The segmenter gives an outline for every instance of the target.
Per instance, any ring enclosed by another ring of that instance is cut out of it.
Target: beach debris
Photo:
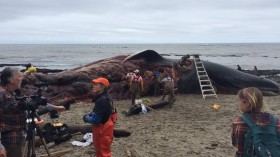
[[[144,114],[148,113],[147,112],[147,110],[144,104],[141,104],[142,112]]]
[[[70,138],[68,137],[71,137],[77,134],[85,134],[92,131],[92,125],[66,125],[68,126],[66,134],[59,134],[63,136],[61,137],[57,137],[57,134],[55,137],[59,139],[61,139],[61,138],[65,141],[61,141],[59,142],[64,142],[69,140]],[[128,131],[124,129],[118,129],[114,128],[113,135],[114,133],[114,137],[119,138],[123,137],[127,137],[131,135],[131,132]],[[48,136],[44,135],[46,142],[46,143],[55,142],[58,144],[60,144],[56,142],[58,141],[54,141],[54,138],[50,138],[49,136],[53,137],[53,135],[51,134],[46,135]],[[35,146],[38,147],[42,145],[44,145],[43,144],[40,138],[35,137]],[[51,124],[49,123],[45,124],[43,124],[39,125],[40,129],[44,132],[46,132],[45,128]],[[49,133],[51,133],[50,131]]]
[[[80,132],[84,134],[92,131],[92,125],[84,124],[86,125],[68,125],[69,131],[72,134],[78,132]],[[127,137],[131,135],[131,132],[128,131],[124,129],[118,129],[114,128],[113,135],[114,133],[114,137],[118,138],[123,137]]]
[[[145,103],[146,104],[151,102],[152,101],[148,98],[143,98],[143,103]]]
[[[127,157],[132,157],[132,154],[130,150],[128,149],[130,148],[126,148],[126,151],[125,151],[127,155]]]
[[[147,105],[141,104],[150,110],[157,112],[156,110],[152,108]]]
[[[207,146],[204,148],[209,149],[215,149],[219,146],[218,145],[217,143],[212,143],[211,146]]]
[[[71,132],[70,134],[69,128],[67,124],[59,123],[48,123],[46,124],[45,124],[43,128],[42,128],[46,142],[55,142],[57,144],[61,144],[59,143],[65,142],[71,139],[72,137]]]
[[[60,157],[73,151],[73,149],[71,148],[67,148],[69,149],[66,149],[54,152],[51,152],[51,157]],[[48,154],[42,154],[44,155],[40,155],[40,157],[48,157]]]
[[[126,116],[129,116],[139,114],[142,112],[142,108],[141,105],[134,105],[128,110],[130,111],[125,111],[121,112]]]
[[[217,104],[214,104],[210,107],[215,110],[219,110],[221,106]]]
[[[88,146],[91,144],[92,144],[93,140],[92,142],[92,133],[87,133],[83,136],[83,140],[85,140],[85,142],[78,141],[74,141],[70,142],[71,144],[75,146],[79,146],[83,147]]]
[[[129,111],[122,111],[122,115],[123,114],[127,116],[135,115],[143,112],[142,110],[142,106],[144,106],[145,107],[147,111],[153,111],[157,112],[158,111],[154,109],[156,109],[161,108],[168,105],[171,102],[167,101],[150,101],[150,103],[141,105],[135,105],[131,107]]]
[[[55,146],[56,145],[55,142],[49,142],[51,143],[46,144],[47,148],[51,148]]]

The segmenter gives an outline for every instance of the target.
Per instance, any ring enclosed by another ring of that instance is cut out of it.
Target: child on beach
[[[260,90],[254,87],[248,87],[250,88],[245,88],[239,91],[237,95],[239,99],[239,108],[241,112],[243,115],[234,120],[233,124],[232,125],[232,135],[231,133],[232,140],[232,144],[237,148],[236,157],[243,157],[247,155],[247,153],[253,150],[253,148],[245,149],[247,150],[244,149],[245,143],[245,139],[246,135],[250,130],[250,128],[248,124],[243,120],[245,115],[246,119],[250,119],[252,123],[254,123],[258,126],[264,127],[267,126],[272,125],[270,120],[273,119],[271,114],[263,111],[268,110],[267,104],[266,106],[263,101],[263,96]],[[277,129],[278,135],[280,132],[280,121],[278,117],[277,119],[277,123],[275,122]],[[277,140],[280,142],[280,139]]]

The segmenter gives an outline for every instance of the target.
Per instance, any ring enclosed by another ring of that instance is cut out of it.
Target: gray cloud
[[[107,0],[103,1],[91,0],[77,0],[73,1],[65,0],[23,0],[19,1],[13,0],[0,0],[0,43],[169,43],[222,42],[280,42],[279,38],[280,32],[280,1],[274,0],[235,0],[231,1],[217,0],[208,1],[198,0],[176,0],[172,1],[154,0]]]

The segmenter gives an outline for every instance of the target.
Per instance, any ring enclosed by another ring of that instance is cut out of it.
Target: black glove
[[[83,120],[86,124],[87,123],[87,119],[88,119],[90,114],[86,114],[83,116]]]

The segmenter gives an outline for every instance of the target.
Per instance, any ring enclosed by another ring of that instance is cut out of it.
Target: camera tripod
[[[24,157],[26,153],[26,149],[28,149],[27,153],[27,157],[32,157],[36,157],[35,150],[35,135],[37,131],[37,135],[41,138],[40,139],[43,144],[46,151],[48,155],[48,157],[51,157],[50,153],[46,145],[45,139],[43,135],[42,131],[36,123],[35,120],[35,118],[39,119],[35,111],[31,111],[30,116],[28,118],[30,117],[31,118],[31,122],[29,122],[27,130],[27,135],[25,143],[23,152],[23,156],[21,157]],[[30,153],[32,153],[31,156],[30,155]]]

